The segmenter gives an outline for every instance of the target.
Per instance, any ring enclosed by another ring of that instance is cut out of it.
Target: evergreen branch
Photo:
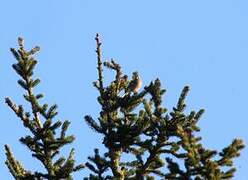
[[[185,153],[179,153],[179,154],[170,150],[164,149],[163,149],[159,151],[159,153],[168,154],[172,155],[177,158],[180,159],[186,158],[187,156],[187,154]]]
[[[40,81],[41,80],[37,79],[33,81],[31,77],[31,76],[33,73],[33,69],[37,63],[37,61],[33,59],[34,58],[30,56],[37,52],[38,52],[40,48],[38,47],[33,48],[29,53],[24,49],[24,40],[20,37],[18,38],[19,50],[17,51],[13,48],[11,48],[11,51],[13,55],[14,55],[18,62],[19,63],[13,64],[13,67],[18,74],[23,78],[21,79],[19,79],[18,82],[20,85],[22,87],[27,91],[30,102],[32,109],[33,114],[35,118],[34,119],[36,123],[37,128],[42,128],[41,121],[40,123],[39,115],[37,109],[37,103],[32,91],[33,91],[33,87],[35,87]]]
[[[91,157],[88,157],[88,159],[90,162],[88,162],[85,164],[88,169],[95,173],[97,178],[101,180],[105,179],[107,177],[104,177],[104,173],[108,170],[109,166],[109,162],[107,161],[105,157],[101,157],[99,154],[99,150],[97,149],[94,150],[95,155]],[[93,163],[95,164],[95,166],[92,164]],[[92,163],[90,163],[91,161]]]
[[[112,69],[112,70],[116,71],[116,75],[115,80],[117,82],[121,79],[122,71],[121,70],[121,66],[112,59],[111,60],[110,62],[105,62],[102,64],[108,68]]]
[[[99,133],[104,133],[103,129],[95,122],[93,118],[89,116],[86,116],[84,117],[87,124],[94,130]]]
[[[177,108],[178,111],[183,111],[185,109],[186,105],[184,102],[185,99],[190,89],[189,90],[189,86],[185,86],[183,89],[178,101]]]
[[[240,139],[234,139],[232,143],[227,147],[222,150],[223,151],[218,154],[221,156],[221,159],[217,161],[219,165],[224,166],[232,166],[232,158],[234,158],[240,156],[240,150],[244,148],[244,144],[242,140]]]
[[[114,84],[115,84],[114,87],[116,94],[117,96],[118,94],[121,89],[121,88],[125,87],[125,83],[127,82],[127,77],[125,74],[122,78],[121,75],[122,75],[121,66],[118,64],[117,64],[112,58],[110,62],[105,62],[102,64],[106,67],[111,69],[115,71],[116,73]],[[121,87],[122,86],[124,87]]]
[[[204,109],[200,109],[197,113],[194,118],[196,123],[197,121],[198,123],[198,121],[201,117],[205,111]]]
[[[75,172],[80,171],[82,169],[86,167],[85,164],[80,164],[76,166],[73,168],[74,173]]]
[[[6,155],[7,159],[5,163],[9,169],[10,173],[17,179],[25,179],[25,178],[33,176],[32,175],[32,174],[24,169],[19,161],[15,160],[15,159],[8,145],[5,145],[5,147]]]
[[[17,107],[16,104],[15,105],[9,97],[7,97],[6,99],[5,97],[5,102],[15,113],[22,121],[25,127],[29,128],[32,133],[35,134],[36,134],[36,130],[33,126],[31,122],[30,124],[30,120],[28,116],[26,115],[28,114],[24,114],[24,111],[22,106]]]
[[[145,175],[152,164],[153,162],[154,164],[154,160],[158,158],[161,155],[157,152],[160,150],[161,146],[160,144],[157,144],[153,146],[151,150],[149,150],[149,155],[144,164],[139,168],[138,169],[138,173],[136,174],[136,178],[139,179],[143,177],[145,176],[143,175]]]
[[[65,138],[65,133],[67,130],[70,124],[70,122],[69,121],[65,121],[62,126],[62,128],[60,138],[63,139]]]
[[[57,115],[59,113],[56,112],[57,106],[56,104],[55,104],[51,106],[48,111],[46,117],[47,119],[51,119]]]

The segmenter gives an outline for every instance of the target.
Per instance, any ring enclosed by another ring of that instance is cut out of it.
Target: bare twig
[[[102,75],[103,70],[102,63],[101,50],[101,46],[102,42],[101,44],[99,37],[99,35],[97,32],[96,36],[95,41],[96,39],[96,51],[97,55],[98,67],[97,65],[98,74],[99,78],[98,76],[99,86],[100,93],[102,96],[104,88],[103,87],[103,73]]]

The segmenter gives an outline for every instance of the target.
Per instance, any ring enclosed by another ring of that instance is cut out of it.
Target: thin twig
[[[99,37],[99,35],[97,32],[96,36],[95,41],[96,39],[96,48],[97,58],[98,64],[97,68],[98,70],[98,74],[99,78],[98,76],[99,86],[100,93],[102,96],[103,92],[103,76],[102,74],[103,70],[102,63],[101,50],[101,46],[102,42],[101,44]]]

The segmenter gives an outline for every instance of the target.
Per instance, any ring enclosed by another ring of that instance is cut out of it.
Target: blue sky
[[[187,110],[205,108],[205,113],[199,124],[202,129],[201,134],[206,147],[220,150],[231,142],[234,137],[242,138],[246,142],[248,141],[247,120],[246,116],[248,95],[247,71],[248,63],[248,10],[248,1],[242,0],[213,0],[203,1],[193,0],[177,1],[159,0],[155,1],[139,0],[128,0],[120,2],[112,0],[105,1],[87,0],[53,0],[31,1],[8,0],[0,2],[0,19],[1,23],[0,34],[0,107],[1,111],[0,150],[0,175],[6,179],[12,179],[4,163],[5,159],[3,145],[7,143],[11,146],[16,158],[21,161],[26,168],[33,170],[41,165],[31,158],[28,150],[17,140],[28,133],[23,127],[21,123],[4,103],[4,97],[9,96],[18,104],[23,104],[22,95],[23,91],[16,83],[18,77],[10,67],[15,61],[9,51],[9,47],[16,47],[17,36],[24,36],[27,48],[37,45],[41,46],[41,51],[36,58],[40,61],[35,75],[41,78],[42,82],[36,92],[44,92],[45,96],[44,100],[50,104],[57,103],[59,107],[59,119],[69,119],[72,123],[69,133],[75,133],[78,137],[73,145],[64,149],[66,154],[71,146],[76,147],[77,162],[85,161],[87,156],[92,154],[95,147],[101,147],[101,137],[97,135],[88,128],[83,120],[84,115],[89,114],[96,118],[99,108],[96,102],[97,91],[93,88],[92,83],[97,77],[96,66],[95,44],[94,37],[96,32],[100,33],[103,41],[103,53],[104,59],[114,58],[122,65],[125,72],[130,75],[135,69],[139,71],[145,85],[158,76],[167,90],[164,103],[170,110],[176,103],[180,92],[184,85],[190,85],[191,91],[187,99],[188,105]],[[242,180],[247,178],[248,160],[248,151],[244,150],[241,157],[234,161],[238,168],[235,180]],[[105,71],[108,78],[114,74]],[[74,178],[79,180],[80,174],[76,174]]]

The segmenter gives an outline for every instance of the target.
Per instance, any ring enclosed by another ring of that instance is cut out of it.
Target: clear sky
[[[41,46],[41,51],[37,57],[39,63],[35,74],[43,80],[36,92],[44,92],[45,96],[44,101],[50,104],[55,103],[59,105],[59,119],[70,119],[72,123],[69,133],[76,133],[77,138],[74,144],[64,149],[66,154],[71,146],[76,148],[77,163],[85,161],[87,156],[92,154],[95,147],[101,147],[101,137],[97,135],[87,127],[83,119],[84,115],[89,114],[96,118],[99,108],[96,101],[97,91],[93,88],[92,83],[97,77],[96,66],[95,43],[94,39],[95,33],[99,32],[103,40],[103,53],[104,59],[114,58],[122,65],[125,72],[129,74],[135,70],[139,71],[145,85],[158,76],[167,90],[164,103],[170,110],[176,103],[179,95],[184,85],[190,85],[191,92],[187,99],[188,105],[187,110],[205,108],[205,113],[199,124],[202,129],[201,134],[206,147],[220,150],[231,142],[234,137],[239,137],[248,143],[248,119],[247,115],[248,103],[248,85],[247,80],[248,70],[248,0],[207,0],[203,1],[195,0],[158,0],[154,1],[142,0],[127,0],[123,1],[110,0],[106,1],[98,0],[44,0],[40,1],[26,0],[7,0],[0,3],[0,112],[1,116],[0,139],[0,179],[12,179],[4,163],[5,159],[3,145],[7,143],[11,146],[15,157],[22,162],[26,168],[34,170],[40,166],[38,162],[30,157],[30,152],[17,140],[22,136],[26,135],[28,131],[24,129],[20,121],[4,103],[4,97],[9,96],[18,104],[23,104],[22,95],[23,91],[16,83],[18,78],[11,66],[15,61],[9,51],[9,47],[17,47],[16,41],[18,36],[24,36],[27,48],[37,45]],[[242,150],[242,156],[235,161],[238,169],[235,180],[244,180],[248,178],[248,150]],[[74,178],[80,180],[81,174],[77,173]],[[112,74],[105,70],[109,79]]]

